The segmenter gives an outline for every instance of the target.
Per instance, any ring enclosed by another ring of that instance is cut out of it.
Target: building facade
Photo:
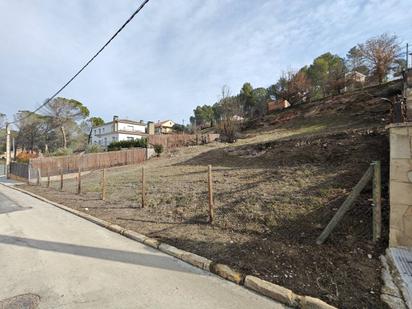
[[[363,74],[357,71],[350,71],[352,72],[347,72],[345,75],[345,85],[344,92],[349,91],[351,91],[363,87],[366,81],[366,75]]]
[[[155,133],[160,134],[166,134],[173,133],[173,127],[175,124],[176,123],[170,120],[166,120],[166,121],[159,122],[155,124]]]
[[[127,140],[133,140],[140,139],[146,135],[146,124],[142,121],[134,121],[126,119],[120,119],[116,116],[114,116],[112,121],[96,127],[92,129],[91,143],[100,145],[105,148],[112,142]]]
[[[267,112],[270,113],[276,111],[282,110],[287,108],[291,106],[291,105],[287,100],[283,99],[279,99],[277,100],[268,102],[267,105]]]

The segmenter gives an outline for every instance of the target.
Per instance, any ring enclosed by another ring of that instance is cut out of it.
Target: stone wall
[[[389,244],[391,247],[400,246],[412,247],[412,122],[404,123],[394,124],[388,125],[390,136],[390,186],[389,190],[390,198],[390,227]]]

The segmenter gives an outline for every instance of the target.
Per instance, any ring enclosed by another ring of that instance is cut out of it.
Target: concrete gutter
[[[253,276],[240,273],[232,269],[226,265],[214,262],[206,258],[177,248],[134,231],[125,229],[120,226],[95,217],[88,214],[49,200],[43,197],[15,186],[7,186],[7,187],[26,194],[71,213],[105,228],[109,230],[120,234],[128,238],[152,247],[201,269],[208,271],[228,280],[245,287],[257,293],[294,308],[311,309],[336,309],[336,308],[319,299],[308,296],[304,296],[298,295],[289,289],[272,283]],[[5,184],[0,183],[1,185],[6,186]]]
[[[396,269],[396,268],[392,259],[390,256],[386,257],[381,254],[380,258],[383,268],[382,266],[381,278],[383,282],[383,285],[381,289],[381,295],[380,297],[383,302],[386,303],[389,308],[394,309],[405,309],[407,308],[398,286],[402,284],[400,276]],[[386,254],[389,255],[388,249]]]

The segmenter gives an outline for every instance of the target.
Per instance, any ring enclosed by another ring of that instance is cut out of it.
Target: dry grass
[[[340,307],[380,307],[380,263],[378,257],[385,245],[387,230],[381,243],[371,243],[370,191],[365,190],[358,202],[323,247],[315,246],[315,240],[372,160],[382,160],[383,180],[387,174],[388,139],[382,129],[386,107],[372,102],[363,103],[363,115],[360,106],[354,104],[352,112],[341,115],[331,108],[322,111],[326,117],[308,116],[309,110],[301,110],[286,124],[266,126],[250,131],[234,145],[214,144],[182,148],[145,162],[147,185],[147,208],[140,208],[141,165],[112,168],[107,170],[108,185],[106,202],[99,200],[101,170],[83,176],[83,195],[75,195],[76,180],[66,180],[64,192],[36,187],[28,188],[68,206],[85,211],[102,218],[220,262],[226,263],[246,273],[255,275],[290,288],[298,293],[316,296]],[[207,224],[207,167],[213,165],[216,217],[213,225]],[[54,188],[58,189],[58,183],[53,183]]]

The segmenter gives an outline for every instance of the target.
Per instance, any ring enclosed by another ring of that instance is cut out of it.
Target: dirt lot
[[[58,192],[58,183],[52,183],[52,188],[30,186],[26,188],[53,200],[163,241],[181,248],[229,265],[247,274],[252,274],[289,288],[298,293],[318,297],[341,308],[383,308],[380,298],[380,266],[379,258],[387,244],[388,209],[387,200],[388,156],[388,138],[383,127],[388,118],[389,107],[375,99],[361,100],[343,96],[339,102],[330,101],[269,116],[255,129],[249,130],[235,145],[219,144],[182,148],[145,162],[147,185],[147,207],[141,208],[140,180],[141,166],[115,167],[107,171],[108,185],[108,201],[99,200],[101,170],[82,177],[83,193],[79,196],[75,194],[76,183],[73,179],[66,182],[64,192]],[[382,160],[384,224],[383,239],[376,244],[371,241],[372,236],[371,189],[367,187],[352,209],[324,245],[316,245],[315,240],[373,160]],[[207,223],[207,164],[212,164],[216,215],[213,225]]]
[[[325,245],[315,246],[315,240],[342,202],[352,186],[357,182],[372,160],[381,159],[385,168],[387,161],[387,137],[379,131],[363,131],[340,133],[320,138],[311,138],[242,146],[223,146],[219,144],[182,149],[145,163],[147,183],[147,208],[140,208],[140,165],[108,169],[108,201],[99,201],[99,188],[100,172],[96,171],[83,178],[83,195],[75,195],[75,180],[67,181],[64,193],[57,191],[58,183],[53,183],[54,190],[30,186],[30,190],[56,201],[91,214],[220,262],[226,263],[243,272],[255,275],[290,288],[299,293],[320,297],[330,303],[347,308],[380,308],[380,265],[378,257],[382,253],[386,239],[377,245],[371,242],[371,232],[370,189],[366,190],[355,206]],[[216,211],[216,219],[213,225],[207,224],[207,164],[213,164]]]

